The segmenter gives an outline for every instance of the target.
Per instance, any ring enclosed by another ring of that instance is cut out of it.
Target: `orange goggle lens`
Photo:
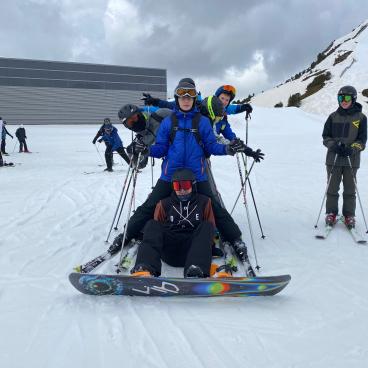
[[[195,98],[197,95],[197,93],[195,89],[187,88],[177,88],[175,92],[175,95],[179,97],[183,97],[187,96],[193,98]]]
[[[130,117],[126,119],[125,124],[129,126],[131,126],[139,120],[138,115],[138,113],[135,114]]]
[[[173,187],[174,191],[178,191],[182,189],[183,190],[188,190],[192,188],[192,182],[189,180],[183,180],[181,181],[173,181]]]

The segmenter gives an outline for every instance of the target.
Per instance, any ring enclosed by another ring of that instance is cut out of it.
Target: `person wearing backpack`
[[[146,201],[140,206],[129,220],[126,232],[126,244],[132,239],[138,237],[146,222],[153,218],[154,209],[157,203],[170,195],[172,189],[171,184],[172,176],[175,171],[183,168],[191,170],[195,175],[198,193],[205,195],[211,199],[217,227],[224,239],[229,241],[238,252],[247,252],[246,247],[241,238],[240,230],[226,209],[222,208],[212,193],[206,174],[206,155],[234,155],[238,152],[244,152],[259,161],[264,157],[260,151],[254,151],[248,147],[239,139],[233,141],[226,145],[217,143],[209,119],[200,114],[195,103],[197,92],[192,83],[180,81],[175,90],[175,98],[176,104],[172,114],[163,120],[158,130],[155,144],[149,147],[138,139],[135,145],[135,152],[149,153],[150,157],[163,158],[161,175],[153,190]],[[112,248],[117,249],[122,246],[123,234],[120,234],[113,242]]]

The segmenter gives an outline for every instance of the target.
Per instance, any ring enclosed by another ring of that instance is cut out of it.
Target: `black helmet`
[[[188,83],[192,84],[194,88],[196,87],[195,83],[193,79],[188,77],[189,78],[182,78],[179,82],[179,84],[184,83]]]
[[[190,169],[182,168],[180,169],[178,169],[173,173],[172,178],[172,182],[177,181],[189,180],[193,183],[197,182],[194,174]]]
[[[356,101],[357,99],[357,90],[352,86],[347,85],[347,86],[342,86],[338,92],[338,96],[341,95],[348,95],[352,97],[352,101],[353,105]]]
[[[212,121],[213,121],[218,117],[223,117],[225,112],[225,110],[223,104],[218,97],[214,96],[210,96],[203,99],[201,103],[200,110],[201,114],[206,116]]]
[[[140,112],[139,108],[135,105],[131,104],[126,104],[119,110],[118,115],[119,118],[121,122],[125,125],[127,119],[136,114]]]
[[[110,119],[111,118],[105,118],[104,120],[104,124],[109,124],[111,122]]]

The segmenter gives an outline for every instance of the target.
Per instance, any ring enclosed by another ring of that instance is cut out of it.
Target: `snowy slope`
[[[257,108],[250,123],[250,147],[264,149],[267,158],[253,170],[251,179],[266,238],[261,240],[252,206],[251,211],[256,238],[256,248],[263,275],[291,274],[292,282],[282,293],[274,297],[244,298],[184,299],[89,297],[78,293],[68,282],[67,276],[75,265],[88,260],[106,249],[105,238],[114,212],[127,166],[115,166],[120,172],[83,175],[84,171],[103,170],[97,166],[99,159],[91,142],[97,126],[30,126],[27,130],[30,149],[39,152],[31,155],[14,153],[10,159],[23,164],[12,168],[0,169],[1,194],[0,199],[0,361],[3,368],[114,367],[256,367],[279,368],[294,367],[353,367],[360,368],[368,365],[368,347],[366,339],[368,326],[368,284],[367,279],[368,247],[355,245],[343,228],[336,229],[327,241],[315,240],[313,226],[318,213],[326,181],[321,133],[324,117],[308,114],[298,109],[269,109]],[[227,206],[231,208],[239,189],[239,183],[235,159],[231,157],[216,157],[212,159],[214,173]],[[139,177],[137,203],[145,200],[151,186],[150,171],[148,167]],[[358,175],[364,206],[368,203],[367,181],[368,177],[366,152],[362,154],[362,167]],[[249,241],[244,208],[238,204],[234,216],[244,233],[245,241]],[[232,118],[233,127],[244,139],[245,127],[243,117]],[[125,142],[131,136],[119,127]],[[363,228],[359,211],[358,224]],[[156,164],[155,179],[160,170]],[[8,141],[10,151],[14,142]],[[113,270],[113,261],[108,267]]]
[[[292,80],[258,95],[252,99],[252,104],[258,106],[271,107],[280,102],[287,106],[289,96],[296,93],[304,94],[308,84],[312,82],[318,72],[331,73],[331,79],[327,81],[324,87],[310,96],[303,99],[301,107],[305,111],[319,114],[326,115],[336,109],[337,102],[336,97],[339,88],[345,85],[354,85],[358,92],[358,101],[363,104],[363,108],[367,111],[368,105],[368,98],[361,94],[362,90],[368,89],[368,19],[350,33],[334,41],[324,52],[324,56],[329,55],[313,68],[309,69],[299,78]],[[335,64],[335,59],[346,55],[346,59]]]

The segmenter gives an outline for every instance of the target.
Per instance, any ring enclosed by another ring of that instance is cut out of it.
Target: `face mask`
[[[147,124],[145,117],[142,115],[144,114],[139,113],[138,115],[138,119],[133,125],[130,129],[135,132],[140,132],[146,129],[146,122]]]
[[[191,199],[192,193],[188,193],[190,194],[181,195],[177,195],[178,198],[180,202],[189,201]]]

